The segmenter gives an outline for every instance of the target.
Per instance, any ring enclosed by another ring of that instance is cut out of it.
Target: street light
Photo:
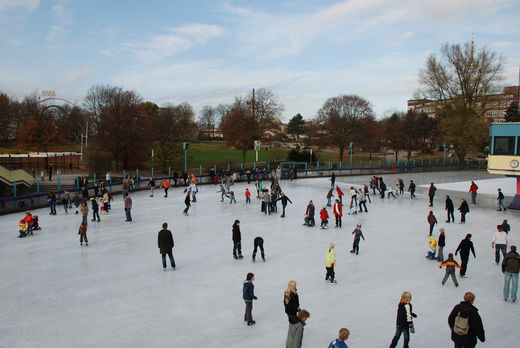
[[[443,167],[445,167],[446,153],[446,143],[443,143]]]
[[[350,142],[349,146],[350,148],[350,174],[352,174],[352,154],[353,146],[353,142]]]
[[[183,144],[183,148],[185,151],[185,163],[184,170],[186,174],[187,172],[187,153],[189,146],[189,142],[184,142]]]

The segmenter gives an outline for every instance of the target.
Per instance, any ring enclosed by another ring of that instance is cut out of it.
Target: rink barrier
[[[328,177],[334,172],[336,176],[383,174],[389,174],[399,172],[415,172],[463,170],[470,169],[479,169],[488,168],[486,163],[477,162],[453,163],[453,162],[442,164],[437,160],[434,164],[430,161],[421,161],[419,167],[419,161],[399,161],[395,163],[388,161],[383,166],[383,161],[379,160],[376,167],[371,165],[376,161],[370,163],[370,167],[363,167],[360,160],[360,167],[352,168],[341,168],[341,162],[330,162],[324,167],[320,167],[320,162],[307,163],[307,169],[297,169],[297,179],[319,177]],[[40,208],[48,207],[47,198],[49,193],[54,192],[57,198],[57,206],[61,205],[60,199],[65,189],[72,195],[76,192],[81,196],[82,187],[78,182],[73,185],[60,185],[58,177],[58,190],[4,198],[0,198],[0,215]],[[118,194],[122,192],[122,181],[126,173],[124,169],[121,181],[115,182],[112,181],[112,176],[110,173],[110,180],[105,185],[111,194]],[[143,179],[139,176],[133,191],[148,190],[147,185],[149,179]],[[195,175],[198,184],[210,184],[211,180],[209,174]],[[170,175],[161,177],[157,176],[153,177],[156,182],[156,190],[160,190],[160,182],[166,178],[173,183],[174,177]],[[260,171],[258,174],[261,180],[269,180],[269,172]],[[289,170],[282,169],[282,179],[289,179]],[[236,181],[242,182],[247,180],[246,176],[244,171],[244,175]],[[94,190],[94,183],[87,186],[89,193]],[[252,172],[251,177],[251,181],[255,181],[254,176]],[[38,190],[42,187],[37,181]],[[268,169],[276,167],[268,165]],[[177,178],[177,180],[183,182],[182,178]],[[311,168],[313,164],[317,168]],[[92,175],[96,179],[96,173]],[[226,168],[230,171],[232,167]],[[184,184],[176,186],[182,187]],[[115,177],[119,180],[119,176]]]

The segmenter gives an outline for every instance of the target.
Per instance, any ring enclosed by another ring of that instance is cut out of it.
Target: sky
[[[188,102],[199,112],[202,106],[233,102],[235,96],[247,93],[253,89],[266,88],[274,92],[285,107],[281,120],[286,121],[299,112],[307,120],[312,119],[328,98],[343,95],[357,95],[369,101],[378,119],[397,111],[406,111],[407,100],[413,99],[420,86],[416,76],[430,54],[439,55],[440,45],[470,42],[473,31],[476,47],[486,47],[505,58],[502,85],[518,85],[520,59],[518,15],[520,11],[520,2],[513,0],[445,0],[427,1],[415,0],[275,1],[267,0],[231,1],[145,1],[0,0],[0,91],[17,98],[47,90],[56,90],[56,96],[81,104],[90,87],[99,84],[119,87],[137,92],[143,99],[161,105]]]

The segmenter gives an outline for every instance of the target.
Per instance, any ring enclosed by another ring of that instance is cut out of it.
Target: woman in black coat
[[[469,211],[469,207],[465,199],[462,199],[461,203],[458,209],[460,211],[461,215],[461,219],[460,223],[463,224],[465,223],[465,216]]]
[[[234,259],[243,258],[243,256],[241,252],[241,241],[240,222],[239,220],[235,220],[235,221],[232,227],[232,231],[233,249],[233,255]]]
[[[163,223],[162,227],[163,227],[161,231],[159,231],[158,236],[158,245],[162,257],[163,269],[166,270],[166,255],[168,255],[170,260],[171,266],[175,270],[175,262],[173,257],[172,250],[174,246],[174,242],[173,237],[171,231],[167,229],[169,224]]]
[[[296,286],[296,282],[292,279],[288,284],[287,288],[284,293],[284,300],[285,312],[288,316],[288,319],[291,324],[294,324],[298,322],[298,318],[297,315],[300,310],[299,299],[297,292]]]

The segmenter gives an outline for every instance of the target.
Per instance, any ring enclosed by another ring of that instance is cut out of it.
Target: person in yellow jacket
[[[326,276],[325,281],[330,280],[330,283],[336,283],[335,276],[334,268],[335,264],[335,247],[334,243],[331,242],[329,248],[326,253],[326,260],[325,264],[326,268]]]

